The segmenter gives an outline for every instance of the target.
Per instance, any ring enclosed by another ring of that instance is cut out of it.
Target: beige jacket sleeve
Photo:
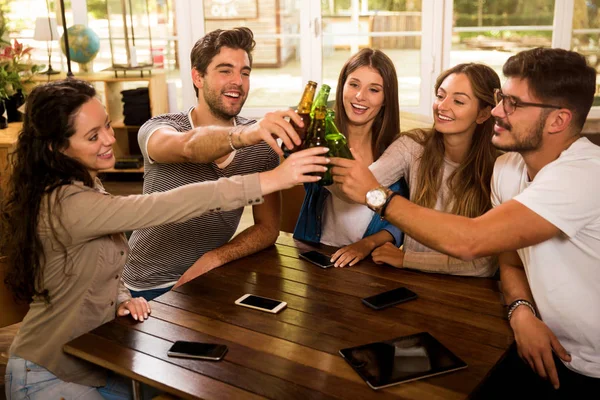
[[[132,297],[130,291],[125,286],[124,281],[121,276],[118,289],[117,301],[117,305],[119,305],[125,301],[130,300]]]
[[[403,267],[433,273],[440,273],[463,276],[490,277],[494,275],[498,267],[498,260],[496,256],[483,257],[470,261],[465,261],[437,252],[425,252],[405,251],[403,263]]]
[[[59,230],[71,244],[84,242],[92,238],[114,233],[150,227],[162,224],[182,222],[214,210],[224,211],[262,203],[263,199],[258,174],[253,174],[186,185],[169,191],[144,195],[122,196],[112,196],[78,184],[71,185],[61,193],[62,200],[61,221],[65,230]]]
[[[421,148],[412,139],[407,136],[401,136],[395,140],[375,162],[369,166],[369,168],[379,183],[383,186],[387,187],[393,184],[403,177],[408,181],[409,175],[409,169],[413,158],[414,152]]]

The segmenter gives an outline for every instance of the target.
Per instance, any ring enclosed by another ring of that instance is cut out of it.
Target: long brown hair
[[[34,296],[39,296],[49,303],[51,298],[43,283],[43,266],[45,262],[42,242],[38,231],[41,215],[40,209],[47,209],[46,215],[51,232],[57,237],[55,225],[52,221],[53,214],[60,213],[59,195],[55,197],[55,203],[51,204],[49,193],[74,181],[82,181],[86,186],[93,187],[93,180],[88,170],[78,161],[63,154],[63,150],[69,147],[69,139],[75,132],[74,120],[82,105],[94,97],[97,91],[87,82],[71,79],[37,86],[28,97],[22,131],[20,132],[16,149],[11,155],[12,173],[7,183],[7,190],[0,206],[0,254],[5,255],[8,267],[5,283],[17,299],[29,303]],[[66,247],[59,241],[64,253],[65,261],[67,256]],[[43,207],[42,203],[44,197],[47,201]]]
[[[495,161],[499,154],[492,144],[491,139],[493,134],[494,118],[490,116],[484,123],[478,124],[473,135],[471,146],[466,158],[448,178],[447,183],[450,195],[443,207],[452,206],[450,212],[454,214],[473,218],[483,214],[491,208],[490,191],[490,183]],[[442,182],[445,147],[442,133],[434,128],[427,130],[417,129],[405,133],[421,144],[424,148],[417,174],[417,181],[411,184],[416,185],[415,197],[412,201],[422,206],[430,208],[435,207]],[[464,63],[444,71],[438,78],[435,85],[435,94],[447,76],[454,74],[464,74],[469,80],[478,103],[479,110],[495,106],[494,95],[494,89],[500,88],[500,81],[496,72],[486,65],[475,63]]]
[[[373,122],[371,145],[373,160],[377,160],[400,133],[400,122],[398,92],[398,82],[396,70],[392,61],[387,55],[379,50],[368,48],[364,48],[354,55],[345,63],[339,75],[337,86],[336,99],[334,108],[336,112],[336,124],[341,132],[347,132],[349,121],[343,106],[343,88],[348,77],[352,72],[361,67],[368,66],[378,71],[384,81],[384,104]]]

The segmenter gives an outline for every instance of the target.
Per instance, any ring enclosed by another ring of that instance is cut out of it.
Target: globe
[[[96,33],[88,27],[80,24],[76,24],[67,29],[68,35],[70,59],[75,62],[82,64],[86,64],[93,60],[99,52],[100,46],[100,40]],[[64,44],[64,38],[61,38],[60,42],[63,53],[66,55]]]

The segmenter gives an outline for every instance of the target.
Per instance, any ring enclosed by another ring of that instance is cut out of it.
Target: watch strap
[[[393,197],[399,193],[392,191],[388,189],[385,189],[388,191],[388,195],[386,200],[384,204],[381,208],[379,213],[380,215],[381,220],[383,220],[385,217],[385,213],[390,202]]]

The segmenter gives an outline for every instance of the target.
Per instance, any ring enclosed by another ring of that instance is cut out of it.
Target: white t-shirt
[[[567,367],[584,375],[600,378],[600,148],[584,137],[575,142],[554,161],[543,167],[530,183],[525,163],[521,155],[517,153],[506,153],[496,161],[492,183],[492,202],[494,207],[512,199],[521,203],[560,229],[561,233],[555,237],[539,244],[517,250],[523,263],[531,290],[542,320],[549,327],[572,358],[571,363],[564,363]]]
[[[363,205],[352,202],[347,202],[337,196],[335,190],[330,190],[332,193],[326,198],[323,216],[322,232],[320,242],[324,244],[336,247],[342,247],[357,242],[361,240],[373,217],[374,212]],[[327,189],[331,188],[328,185]]]

